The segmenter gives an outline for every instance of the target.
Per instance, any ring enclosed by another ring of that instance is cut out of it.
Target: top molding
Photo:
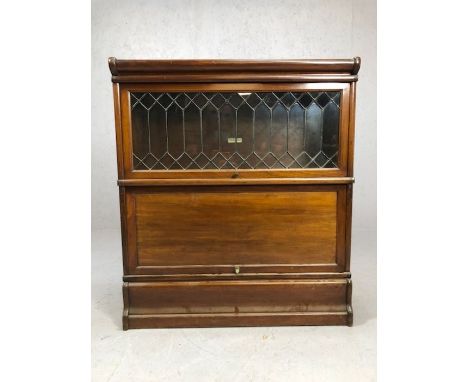
[[[232,82],[354,82],[358,80],[357,74],[360,68],[361,60],[359,56],[352,59],[326,59],[304,60],[123,60],[110,57],[108,61],[110,70],[112,74],[112,81],[118,83],[165,83],[172,82]]]

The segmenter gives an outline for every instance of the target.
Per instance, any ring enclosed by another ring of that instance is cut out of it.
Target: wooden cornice
[[[355,82],[358,78],[357,74],[359,70],[361,61],[359,57],[351,59],[326,59],[304,60],[123,60],[112,57],[109,60],[109,67],[112,74],[112,81],[120,83],[143,83],[192,82]]]

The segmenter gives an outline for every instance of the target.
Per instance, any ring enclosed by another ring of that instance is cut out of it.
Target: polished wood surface
[[[298,312],[276,313],[272,312],[264,313],[232,313],[214,314],[210,313],[202,314],[193,314],[135,315],[123,316],[123,330],[132,329],[171,328],[217,327],[234,327],[257,326],[312,326],[343,325],[352,326],[352,314],[350,310],[345,312]]]
[[[186,83],[195,82],[235,82],[239,83],[252,81],[261,82],[356,82],[360,65],[360,58],[330,60],[326,59],[316,60],[278,60],[272,61],[250,60],[123,60],[111,57],[108,64],[112,74],[112,81],[122,83],[166,83],[182,82]]]
[[[361,60],[357,58],[340,60],[131,60],[109,59],[113,85],[122,235],[123,267],[123,329],[175,327],[296,325],[352,325],[353,319],[350,265],[356,93],[356,83]],[[333,168],[187,170],[134,170],[133,165],[131,92],[313,92],[340,91],[337,166]]]
[[[245,190],[232,192],[200,191],[189,190],[182,192],[138,194],[134,196],[135,208],[135,221],[137,232],[137,263],[142,266],[195,264],[200,265],[220,264],[224,265],[245,264],[335,264],[336,252],[336,235],[337,193],[332,191],[326,192],[283,191],[267,192]]]
[[[295,185],[313,184],[315,185],[328,184],[349,184],[354,183],[354,178],[349,177],[319,178],[318,177],[312,178],[241,178],[239,177],[212,179],[201,178],[199,179],[183,178],[167,179],[163,178],[157,179],[128,179],[118,180],[118,186],[182,186],[180,185],[190,186],[199,185],[197,186],[210,185],[228,185],[232,186],[239,185]]]
[[[346,279],[325,279],[324,280],[254,281],[167,282],[135,282],[126,284],[126,297],[130,303],[126,317],[129,327],[142,325],[146,321],[157,327],[192,326],[204,325],[208,319],[218,322],[220,326],[230,325],[235,326],[272,324],[268,318],[279,319],[286,319],[282,324],[290,324],[295,321],[303,325],[347,323],[349,318],[347,302],[347,295],[350,285]],[[323,318],[331,318],[331,322]]]
[[[310,312],[318,312],[322,311],[341,312],[346,310],[346,294],[347,282],[343,279],[338,280],[248,281],[174,282],[132,283],[129,288],[129,300],[133,302],[128,314],[151,314],[244,313],[287,312],[291,311]]]
[[[327,272],[344,271],[345,262],[346,203],[346,185],[275,185],[263,186],[246,185],[232,186],[129,187],[126,192],[127,261],[130,274],[208,274],[233,273],[235,264],[241,267],[240,273]]]
[[[134,281],[144,282],[159,281],[217,281],[240,280],[275,280],[316,279],[330,279],[343,278],[348,279],[352,276],[350,272],[294,272],[288,272],[274,273],[270,272],[256,273],[249,273],[243,272],[235,273],[233,268],[231,266],[228,273],[202,273],[196,274],[192,273],[164,274],[150,274],[138,275],[139,274],[124,275],[122,280],[131,282]]]
[[[110,57],[108,61],[112,75],[137,74],[172,73],[201,72],[259,72],[270,71],[275,72],[279,71],[288,72],[333,73],[342,73],[357,74],[360,66],[360,58],[356,57],[352,59],[321,59],[287,60],[192,60],[188,59],[172,60],[152,60],[118,59],[114,57]]]

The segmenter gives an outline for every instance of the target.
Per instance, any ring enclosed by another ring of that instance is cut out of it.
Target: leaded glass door
[[[255,172],[259,175],[279,171],[283,176],[288,174],[282,170],[305,171],[307,175],[332,175],[346,170],[346,149],[347,129],[343,125],[346,121],[347,100],[344,87],[339,84],[338,88],[306,89],[302,91],[224,91],[155,91],[151,89],[133,89],[126,93],[129,112],[128,118],[131,126],[128,142],[127,164],[132,173],[153,173],[163,177],[168,174],[221,171],[231,173]]]

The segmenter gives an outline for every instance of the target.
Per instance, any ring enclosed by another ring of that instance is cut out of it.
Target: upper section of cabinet
[[[346,59],[288,60],[273,60],[269,61],[257,60],[123,60],[112,57],[108,59],[113,82],[122,83],[131,83],[210,82],[338,82],[355,82],[358,78],[357,74],[360,68],[361,58]]]
[[[110,58],[109,65],[113,76],[119,174],[120,183],[156,179],[226,179],[249,180],[300,178],[352,177],[355,85],[361,59],[336,60],[243,61],[227,60],[218,61],[209,60],[120,60]]]

